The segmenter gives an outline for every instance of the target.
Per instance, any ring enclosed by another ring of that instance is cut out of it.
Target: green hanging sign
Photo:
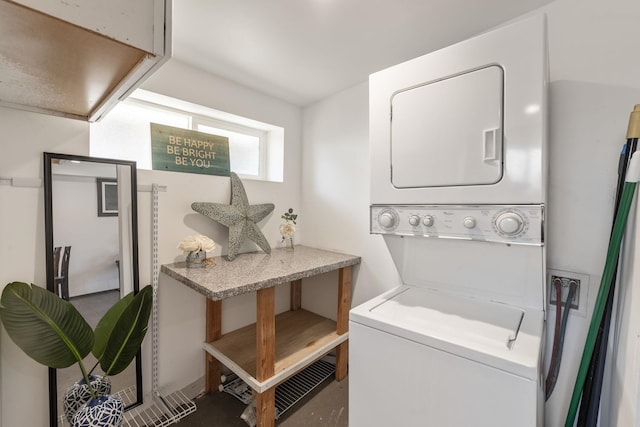
[[[225,176],[230,176],[229,146],[227,137],[219,136],[206,133],[163,125],[151,123],[152,166],[153,170],[157,170]]]

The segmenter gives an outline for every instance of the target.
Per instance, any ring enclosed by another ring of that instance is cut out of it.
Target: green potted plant
[[[77,362],[83,378],[76,384],[82,391],[69,406],[65,403],[68,419],[73,426],[94,425],[116,426],[122,423],[123,403],[117,396],[109,396],[110,387],[104,387],[102,377],[93,376],[93,372],[99,365],[105,377],[120,373],[130,364],[139,350],[146,333],[153,299],[151,286],[146,286],[135,295],[131,293],[120,300],[109,309],[98,323],[94,331],[73,305],[44,288],[20,282],[12,282],[5,287],[0,298],[0,318],[10,338],[30,357],[40,364],[57,369],[67,368]],[[95,416],[104,417],[105,410],[111,413],[106,424],[88,424],[86,420]],[[82,362],[90,352],[96,357],[97,363],[89,371]]]

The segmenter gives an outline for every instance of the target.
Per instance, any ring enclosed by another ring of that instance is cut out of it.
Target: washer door
[[[392,184],[397,188],[410,188],[496,184],[502,177],[503,171],[502,153],[503,149],[502,127],[503,117],[503,69],[494,65],[399,91],[391,98],[391,148]]]

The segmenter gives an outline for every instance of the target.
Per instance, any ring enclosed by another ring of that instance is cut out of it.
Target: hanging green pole
[[[618,212],[615,219],[614,226],[609,245],[604,269],[583,353],[566,420],[565,427],[573,427],[576,415],[580,402],[591,359],[594,351],[599,326],[603,316],[607,298],[611,284],[611,280],[615,272],[626,225],[637,184],[640,179],[640,158],[637,151],[632,157],[628,170]],[[634,126],[640,125],[640,105],[636,105],[632,114],[632,122],[635,118]]]

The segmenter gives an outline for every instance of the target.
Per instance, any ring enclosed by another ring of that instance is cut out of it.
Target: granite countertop
[[[179,282],[188,286],[200,293],[213,300],[220,300],[299,279],[324,273],[360,263],[361,257],[298,245],[292,251],[281,248],[272,249],[271,254],[260,252],[242,253],[232,262],[221,256],[215,257],[215,265],[198,268],[187,268],[185,262],[161,265],[161,271]]]

